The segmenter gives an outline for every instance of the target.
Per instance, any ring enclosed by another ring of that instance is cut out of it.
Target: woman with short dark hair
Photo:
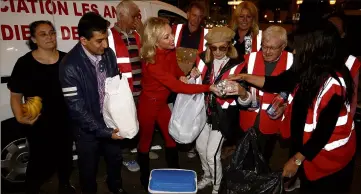
[[[66,53],[57,50],[56,32],[53,24],[49,21],[36,21],[30,24],[30,39],[28,42],[31,51],[18,59],[14,67],[8,87],[11,92],[11,107],[15,117],[19,123],[26,125],[27,142],[29,146],[29,160],[26,172],[26,192],[31,194],[35,193],[39,193],[40,187],[56,172],[58,173],[60,193],[75,193],[75,189],[70,184],[69,180],[72,169],[72,137],[71,132],[68,126],[67,116],[65,108],[65,104],[59,80],[59,64]],[[23,109],[24,102],[35,96],[40,97],[42,105],[40,113],[32,116],[26,115]]]

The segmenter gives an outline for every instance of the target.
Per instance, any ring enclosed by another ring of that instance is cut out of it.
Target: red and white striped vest
[[[122,36],[114,27],[109,30],[108,31],[108,42],[109,46],[115,53],[117,60],[118,67],[123,76],[126,76],[128,79],[128,81],[131,91],[133,91],[132,67],[131,64],[132,60],[140,60],[139,56],[135,58],[131,58],[130,59],[128,50],[122,38]],[[140,51],[141,46],[141,42],[139,34],[137,32],[133,32],[133,34],[136,40],[139,51]]]
[[[260,100],[260,108],[256,110],[252,111],[248,110],[240,110],[240,124],[241,128],[245,131],[254,126],[255,120],[259,112],[260,115],[260,120],[259,127],[260,131],[264,134],[273,134],[278,132],[281,124],[281,119],[274,120],[270,118],[266,112],[266,110],[273,101],[274,97],[278,95],[277,93],[265,93],[257,89],[256,88],[256,93]],[[247,66],[248,75],[249,74],[264,76],[265,74],[265,65],[262,54],[263,51],[255,52],[245,55],[245,62]],[[275,68],[271,75],[276,76],[287,70],[292,66],[293,62],[293,54],[285,51],[283,51],[278,62],[277,63]]]
[[[240,74],[242,70],[244,67],[244,63],[242,63],[237,65],[236,65],[227,71],[223,74],[221,79],[219,80],[224,80],[228,78],[230,74],[231,75],[236,74]],[[217,97],[217,102],[221,105],[222,109],[227,109],[231,104],[231,106],[235,106],[236,104],[236,102],[234,98],[221,98]],[[198,66],[198,70],[201,72],[201,76],[198,77],[196,81],[197,84],[201,84],[203,80],[208,69],[203,60],[200,60],[200,62]]]
[[[176,47],[180,47],[182,34],[183,30],[183,27],[187,26],[184,24],[177,24],[172,27],[173,32],[175,35],[175,43]],[[207,33],[208,33],[208,29],[202,28],[201,28],[202,30],[200,38],[200,42],[198,48],[198,54],[199,54],[206,50],[206,45],[207,41],[204,38]],[[200,61],[201,60],[200,57],[197,57],[196,62],[197,65]]]
[[[328,142],[324,147],[312,161],[305,160],[304,165],[305,173],[308,180],[316,180],[334,173],[345,167],[351,160],[354,155],[356,147],[356,138],[354,128],[353,118],[350,111],[350,105],[345,103],[342,107],[335,128],[331,137]],[[339,77],[341,84],[334,78],[330,77],[325,82],[323,87],[314,103],[313,107],[308,109],[308,113],[306,119],[306,123],[304,129],[303,143],[305,144],[310,138],[317,125],[320,112],[324,109],[334,94],[343,95],[346,89],[346,85],[343,78]],[[281,134],[284,138],[290,137],[290,129],[293,97],[297,89],[295,89],[293,93],[289,95],[288,104],[285,112],[285,116],[282,123]]]

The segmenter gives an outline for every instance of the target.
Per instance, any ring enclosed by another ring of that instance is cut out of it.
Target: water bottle
[[[286,92],[280,92],[279,95],[276,96],[266,110],[267,114],[272,117],[274,117],[276,113],[276,110],[286,102],[288,98],[288,93]]]
[[[257,88],[251,87],[251,103],[250,108],[254,109],[258,109],[260,106],[259,99],[257,98],[256,89]]]

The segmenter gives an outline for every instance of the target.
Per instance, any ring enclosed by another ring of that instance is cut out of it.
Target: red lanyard
[[[222,69],[225,63],[225,60],[221,65],[219,69],[218,70],[217,74],[215,74],[214,69],[214,62],[213,65],[213,69],[211,75],[211,81],[210,79],[211,83],[212,84],[213,84],[216,78],[216,76],[217,78]]]

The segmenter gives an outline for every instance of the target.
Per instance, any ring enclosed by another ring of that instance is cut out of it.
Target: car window
[[[170,22],[171,25],[179,24],[183,24],[186,23],[187,20],[184,17],[177,14],[176,13],[165,10],[159,10],[158,13],[158,17],[160,17],[167,18]]]

